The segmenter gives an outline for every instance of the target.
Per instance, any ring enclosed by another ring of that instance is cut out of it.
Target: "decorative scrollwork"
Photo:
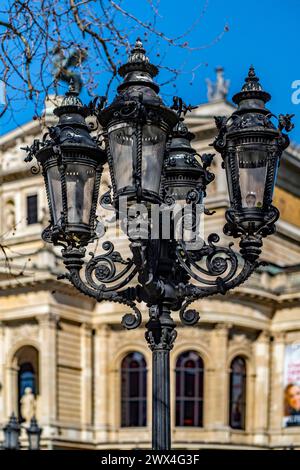
[[[246,237],[250,237],[250,239],[255,239],[252,237],[262,238],[260,237],[265,237],[275,232],[276,229],[275,224],[279,217],[279,212],[277,208],[271,205],[268,211],[261,212],[261,219],[259,222],[259,224],[249,223],[245,225],[243,222],[243,214],[240,214],[239,211],[232,209],[228,209],[225,214],[225,217],[227,222],[225,225],[223,230],[226,235],[236,238],[241,236]]]
[[[134,314],[130,313],[125,314],[122,319],[121,322],[122,326],[129,330],[137,328],[141,324],[142,320],[142,316],[139,310],[135,307],[134,308]]]
[[[184,242],[179,243],[176,250],[179,263],[190,276],[202,284],[214,286],[218,280],[212,278],[218,278],[222,279],[222,282],[228,282],[236,273],[238,266],[238,261],[237,254],[233,251],[231,247],[234,243],[230,243],[228,247],[219,247],[214,244],[218,243],[220,238],[217,234],[213,233],[208,237],[208,241],[200,250],[190,251],[186,250]],[[198,264],[202,261],[202,265]],[[202,276],[199,275],[200,272]]]
[[[184,301],[180,310],[180,317],[181,319],[192,314],[187,313],[191,311],[186,309],[196,300],[217,294],[224,294],[228,291],[240,285],[246,281],[250,276],[259,266],[265,264],[262,262],[245,260],[243,265],[239,273],[235,276],[231,276],[231,278],[224,281],[222,278],[218,277],[213,285],[209,286],[196,286],[191,284],[183,285],[181,286],[182,290],[182,295],[185,300]]]
[[[195,310],[194,309],[186,310],[185,309],[185,305],[180,309],[179,314],[180,318],[182,323],[187,326],[192,326],[196,324],[199,321],[200,317],[199,313]]]
[[[100,198],[100,204],[104,209],[109,210],[114,210],[112,203],[112,199],[111,192],[112,188],[109,184],[108,189]]]
[[[40,173],[41,171],[41,164],[40,166],[39,162],[38,162],[30,168],[31,173],[34,175],[36,175]]]
[[[43,241],[47,243],[52,243],[52,224],[50,223],[42,232],[41,236]]]
[[[174,96],[173,99],[173,104],[170,109],[174,109],[179,117],[184,116],[188,113],[186,112],[191,112],[192,110],[197,108],[199,106],[186,105],[186,103],[180,97],[176,96]]]
[[[85,248],[78,248],[70,246],[63,249],[62,252],[64,263],[69,272],[65,277],[82,293],[95,299],[99,302],[104,300],[118,303],[126,305],[133,309],[133,313],[124,314],[122,325],[130,330],[139,326],[142,320],[142,316],[134,301],[136,296],[135,288],[130,287],[122,291],[120,289],[130,282],[136,273],[135,269],[122,281],[113,287],[108,288],[103,284],[97,284],[93,279],[93,271],[100,268],[104,262],[108,263],[108,271],[99,276],[108,282],[112,282],[120,279],[123,275],[129,271],[133,263],[129,260],[124,260],[118,252],[114,251],[114,245],[110,242],[104,242],[103,247],[108,253],[91,259],[86,266],[85,271],[85,276],[86,280],[82,279],[80,273],[84,265]],[[127,268],[117,275],[114,263],[125,264]]]
[[[100,289],[103,291],[114,291],[123,287],[135,276],[137,269],[133,267],[133,261],[129,259],[124,260],[118,251],[115,251],[113,243],[109,241],[105,241],[102,245],[102,247],[107,253],[96,256],[92,253],[90,253],[91,259],[87,264],[85,270],[85,275],[89,286],[96,290]],[[117,273],[116,264],[120,264],[125,266],[125,268]],[[98,283],[113,284],[118,281],[121,281],[117,284],[110,287]],[[123,277],[127,275],[127,277]]]

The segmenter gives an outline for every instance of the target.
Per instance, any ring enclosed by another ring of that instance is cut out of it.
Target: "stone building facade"
[[[151,353],[145,342],[143,326],[133,331],[124,331],[119,323],[126,310],[121,306],[108,303],[97,303],[76,291],[65,281],[57,281],[57,274],[63,272],[59,252],[41,242],[40,232],[47,222],[47,206],[42,175],[34,175],[23,161],[24,153],[20,150],[41,133],[40,122],[33,121],[0,137],[0,230],[2,247],[0,267],[0,424],[5,424],[12,411],[20,415],[19,400],[25,385],[31,385],[36,397],[38,422],[43,427],[42,446],[49,449],[149,448],[151,439]],[[277,233],[265,240],[263,256],[269,263],[244,284],[226,295],[206,299],[193,304],[202,317],[196,327],[183,327],[178,323],[178,337],[171,355],[172,428],[173,447],[184,449],[214,448],[251,449],[300,447],[300,426],[284,427],[284,365],[288,347],[300,344],[300,191],[298,183],[300,174],[300,150],[293,144],[283,156],[274,202],[281,211],[281,218],[277,225]],[[200,153],[212,151],[210,145],[215,133],[213,115],[229,115],[234,107],[226,100],[226,86],[221,94],[210,93],[210,101],[201,105],[187,117],[189,128],[196,136],[194,146]],[[225,175],[218,155],[215,160],[216,179],[208,190],[207,205],[217,213],[205,219],[205,232],[222,232],[224,213],[228,203]],[[130,384],[132,372],[140,385]],[[148,312],[143,309],[145,322]],[[47,119],[53,119],[48,111]]]

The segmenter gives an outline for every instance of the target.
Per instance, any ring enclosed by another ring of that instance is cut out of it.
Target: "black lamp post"
[[[4,436],[3,449],[6,450],[19,450],[20,446],[19,438],[20,436],[21,428],[14,413],[12,413],[12,414],[7,425],[3,428]]]
[[[272,114],[263,107],[270,96],[263,92],[252,67],[241,92],[233,98],[239,107],[230,118],[220,117],[215,120],[220,133],[213,144],[222,155],[229,189],[230,207],[226,214],[225,234],[240,238],[240,255],[230,247],[218,246],[219,236],[211,233],[206,241],[191,248],[184,238],[175,238],[176,222],[172,217],[169,238],[145,236],[129,236],[132,259],[124,259],[109,241],[102,243],[105,253],[85,261],[86,245],[95,239],[95,219],[101,171],[107,159],[112,183],[113,195],[102,195],[106,202],[111,200],[117,216],[121,217],[119,208],[122,197],[127,198],[129,206],[144,203],[150,217],[148,228],[152,225],[150,205],[155,203],[161,208],[170,207],[179,201],[192,209],[192,229],[199,221],[198,209],[203,203],[206,187],[215,177],[208,169],[213,155],[197,155],[191,146],[192,135],[184,124],[184,115],[189,109],[175,96],[172,108],[166,107],[158,95],[158,86],[152,81],[158,69],[150,63],[138,38],[127,63],[120,68],[119,73],[124,79],[112,104],[104,108],[104,100],[98,105],[83,107],[72,88],[67,94],[62,106],[55,111],[60,118],[58,125],[48,131],[42,142],[36,141],[28,150],[28,160],[35,156],[42,165],[46,184],[51,218],[50,225],[43,233],[44,240],[63,246],[62,255],[68,272],[65,276],[77,289],[99,301],[106,300],[126,304],[134,313],[127,313],[122,320],[122,325],[130,330],[140,325],[143,317],[135,302],[143,302],[149,307],[149,319],[146,325],[146,339],[153,353],[153,406],[152,435],[153,449],[171,449],[170,419],[170,378],[169,355],[177,335],[170,311],[178,311],[182,324],[193,325],[199,320],[198,312],[187,308],[193,301],[215,294],[223,294],[244,282],[260,264],[258,259],[261,252],[262,238],[273,232],[278,212],[271,204],[276,174],[281,153],[288,145],[289,139],[281,130],[291,130],[290,116],[280,116],[277,129],[271,122]],[[103,129],[105,145],[104,150],[98,140],[90,137],[84,119],[89,112],[96,116]],[[209,214],[205,207],[202,212]]]
[[[29,446],[29,450],[39,450],[40,448],[40,439],[42,431],[42,428],[39,427],[37,421],[35,417],[33,417],[30,422],[30,426],[25,428],[27,429],[26,430],[28,438]]]
[[[14,413],[12,413],[8,423],[3,429],[4,435],[4,441],[2,446],[3,450],[20,450],[20,444],[19,440],[22,426],[19,423]],[[40,450],[40,437],[43,429],[39,427],[37,421],[35,417],[33,417],[30,422],[30,427],[25,427],[28,438],[29,450]]]

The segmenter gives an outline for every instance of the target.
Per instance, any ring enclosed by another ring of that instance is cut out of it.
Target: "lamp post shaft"
[[[149,346],[152,351],[152,446],[153,450],[169,450],[171,446],[170,402],[170,351],[172,348],[177,334],[175,330],[175,323],[171,317],[169,307],[165,304],[157,306],[150,307],[150,319],[146,326],[147,328],[146,336]]]
[[[153,373],[152,382],[153,386],[152,397],[153,402],[152,407],[152,446],[153,450],[169,450],[171,446],[171,435],[170,412],[170,354],[169,350],[154,350],[152,360],[152,369]]]

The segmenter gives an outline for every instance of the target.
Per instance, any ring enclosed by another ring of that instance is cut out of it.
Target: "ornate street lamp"
[[[291,130],[290,116],[280,116],[277,130],[271,122],[272,114],[263,107],[270,96],[263,92],[252,67],[241,92],[233,98],[239,107],[230,118],[215,118],[220,132],[213,145],[222,155],[228,183],[230,206],[226,214],[225,233],[241,238],[239,254],[230,246],[218,246],[219,236],[211,233],[207,241],[192,247],[182,238],[175,238],[176,224],[171,220],[170,236],[145,237],[129,235],[132,258],[123,259],[109,240],[103,243],[104,253],[85,260],[86,244],[95,238],[95,212],[97,203],[100,175],[107,156],[114,196],[101,195],[106,201],[111,199],[118,218],[121,197],[127,197],[130,206],[143,203],[150,218],[148,228],[152,226],[150,206],[152,202],[164,209],[179,201],[196,209],[204,202],[206,186],[214,179],[209,169],[213,155],[198,156],[191,146],[192,137],[184,122],[184,114],[188,109],[176,96],[172,108],[166,108],[158,94],[158,86],[152,81],[157,71],[146,56],[141,41],[137,40],[127,63],[118,70],[124,79],[112,104],[103,109],[104,101],[84,108],[73,90],[69,91],[62,106],[55,111],[60,117],[59,124],[50,130],[42,142],[35,142],[28,150],[30,159],[35,155],[43,167],[50,208],[51,223],[44,236],[47,241],[63,245],[62,255],[68,272],[65,276],[80,291],[98,301],[106,300],[126,304],[134,313],[127,313],[122,320],[123,326],[129,329],[138,327],[143,319],[136,302],[144,302],[149,309],[146,338],[153,353],[153,404],[152,437],[154,449],[169,449],[171,444],[170,425],[170,378],[169,355],[177,335],[170,311],[178,311],[182,324],[193,325],[199,320],[198,312],[188,308],[193,301],[215,294],[223,294],[244,282],[258,267],[263,238],[273,232],[278,212],[271,204],[278,163],[282,152],[288,145],[288,138],[281,130]],[[84,119],[88,112],[96,116],[102,127],[105,143],[105,154],[97,140],[90,138]],[[192,213],[199,218],[198,211]]]
[[[7,425],[3,428],[4,436],[3,449],[6,450],[19,450],[20,446],[19,438],[20,436],[21,428],[18,422],[14,413],[12,413],[12,414]]]
[[[37,421],[35,417],[33,417],[30,422],[30,426],[26,428],[26,430],[28,438],[29,446],[29,450],[39,450],[40,448],[40,439],[42,431],[42,428],[39,427]]]

